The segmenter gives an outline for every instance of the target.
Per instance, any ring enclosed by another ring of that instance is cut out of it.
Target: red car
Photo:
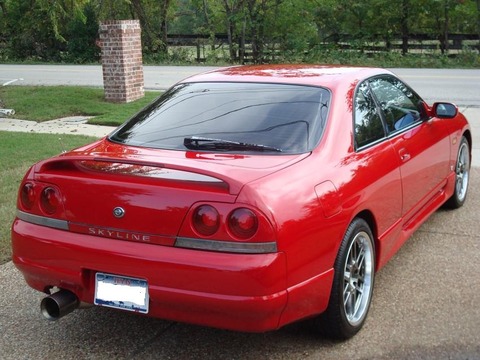
[[[32,288],[50,294],[41,303],[42,312],[48,319],[57,319],[84,303],[117,308],[159,318],[242,331],[260,332],[279,328],[297,320],[315,317],[318,329],[335,338],[351,338],[363,325],[371,303],[375,272],[380,269],[423,222],[442,205],[459,208],[467,198],[472,140],[469,124],[453,103],[426,104],[410,87],[386,70],[370,68],[281,65],[224,68],[192,77],[177,84],[104,139],[35,164],[24,177],[19,190],[17,215],[12,228],[13,261]]]

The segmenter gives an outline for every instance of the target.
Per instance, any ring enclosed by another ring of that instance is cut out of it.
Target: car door
[[[354,104],[354,125],[355,157],[356,168],[352,171],[354,175],[354,181],[362,190],[364,194],[360,197],[366,200],[363,205],[375,214],[377,222],[378,237],[382,238],[391,231],[401,218],[402,204],[402,193],[399,163],[396,152],[387,136],[386,129],[381,112],[376,103],[367,81],[360,84],[357,88]]]
[[[389,137],[395,149],[401,163],[400,167],[402,180],[403,203],[402,210],[403,217],[406,222],[420,210],[443,186],[449,170],[449,138],[445,128],[438,124],[438,119],[427,119],[421,98],[402,82],[393,76],[385,75],[370,80],[370,86],[382,110]]]

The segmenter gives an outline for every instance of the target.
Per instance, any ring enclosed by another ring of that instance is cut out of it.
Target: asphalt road
[[[480,106],[480,69],[397,69],[390,69],[408,83],[428,102],[449,100],[460,106]],[[0,84],[16,79],[22,79],[13,84],[36,85],[77,85],[103,87],[102,66],[54,65],[0,65]],[[145,89],[152,90],[164,90],[182,79],[200,72],[211,70],[216,67],[194,66],[144,66],[144,77]]]
[[[294,324],[278,331],[261,334],[238,333],[147,318],[129,313],[97,307],[85,310],[78,310],[56,322],[49,322],[40,315],[39,304],[43,295],[29,288],[11,262],[0,266],[0,359],[159,359],[360,359],[480,359],[480,224],[478,212],[480,205],[480,168],[476,167],[472,169],[468,199],[464,207],[455,211],[439,210],[423,225],[388,264],[377,274],[372,307],[364,328],[351,340],[341,343],[332,342],[319,336],[303,323]],[[453,95],[465,100],[464,107],[472,124],[475,142],[480,143],[480,95],[478,78],[479,70],[461,76],[474,78],[472,95]],[[410,76],[411,80],[423,83],[421,74],[409,74],[407,70],[404,76]],[[0,81],[5,77],[4,65],[0,65]],[[453,75],[435,75],[440,82]],[[452,84],[448,89],[455,89],[457,85]],[[408,78],[403,77],[416,88]],[[433,96],[441,95],[439,90]]]

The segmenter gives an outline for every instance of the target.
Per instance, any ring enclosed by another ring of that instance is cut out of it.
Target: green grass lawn
[[[145,97],[131,103],[121,104],[109,103],[104,100],[104,93],[103,89],[95,88],[64,86],[7,86],[5,87],[0,87],[0,107],[5,108],[10,108],[16,110],[15,118],[26,120],[32,120],[40,122],[70,116],[95,116],[88,122],[95,124],[115,126],[121,124],[161,94],[158,92],[146,92]]]
[[[23,177],[30,166],[41,159],[47,158],[60,153],[64,150],[71,149],[86,144],[95,140],[95,138],[78,135],[64,135],[29,133],[24,133],[4,132],[0,131],[0,265],[9,260],[11,256],[10,237],[10,227],[15,216],[16,208],[16,198],[19,185]]]

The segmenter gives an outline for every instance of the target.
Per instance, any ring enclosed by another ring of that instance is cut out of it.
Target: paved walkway
[[[6,118],[0,118],[0,131],[28,132],[60,134],[68,134],[87,135],[97,137],[102,137],[108,134],[116,128],[114,127],[93,125],[87,124],[89,117],[77,117],[70,117],[38,123],[34,121],[21,120]]]

